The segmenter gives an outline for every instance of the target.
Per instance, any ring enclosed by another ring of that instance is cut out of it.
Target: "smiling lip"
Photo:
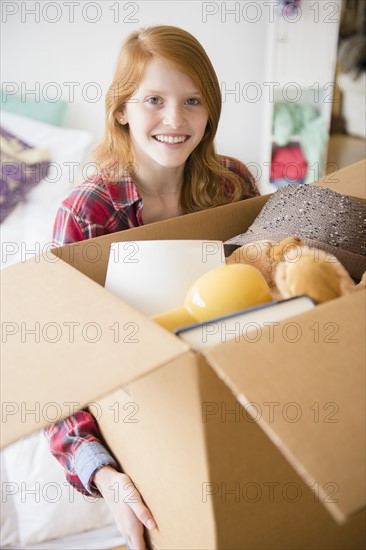
[[[171,145],[175,145],[185,143],[190,137],[189,135],[173,134],[157,134],[152,136],[154,139],[160,143]]]

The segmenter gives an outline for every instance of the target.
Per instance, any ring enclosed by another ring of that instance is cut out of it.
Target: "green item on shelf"
[[[316,180],[320,176],[322,172],[325,150],[329,137],[324,121],[314,107],[304,104],[285,102],[279,102],[274,105],[273,128],[273,138],[277,146],[286,146],[289,142],[298,141],[302,149],[308,165],[308,172],[304,183],[310,183]]]
[[[305,179],[305,183],[311,183],[319,179],[322,175],[324,160],[324,155],[327,144],[328,143],[329,135],[324,122],[321,117],[318,117],[311,121],[301,130],[300,137],[300,145],[308,164],[308,168],[307,175]]]

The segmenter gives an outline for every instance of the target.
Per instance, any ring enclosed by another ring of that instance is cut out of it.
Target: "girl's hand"
[[[151,513],[143,502],[140,494],[131,480],[127,475],[116,471],[113,467],[106,465],[96,472],[94,478],[94,482],[98,487],[112,513],[117,526],[121,533],[132,550],[146,550],[146,546],[144,540],[144,525],[148,529],[152,529],[156,528],[156,523]]]

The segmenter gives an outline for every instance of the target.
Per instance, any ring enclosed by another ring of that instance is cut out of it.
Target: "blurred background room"
[[[2,142],[19,139],[18,148],[31,147],[37,150],[22,154],[33,158],[33,169],[28,168],[20,186],[12,177],[13,189],[2,183],[2,238],[7,244],[2,252],[2,266],[30,256],[50,243],[53,221],[59,204],[75,184],[93,171],[92,147],[102,135],[104,120],[104,97],[111,80],[119,49],[126,36],[135,29],[157,24],[180,25],[196,36],[204,46],[216,69],[222,92],[222,113],[216,141],[218,152],[235,157],[246,163],[257,179],[261,193],[266,194],[290,183],[311,183],[327,173],[365,157],[365,0],[334,0],[330,2],[299,0],[278,0],[270,2],[164,2],[47,2],[15,1],[2,3],[1,114]],[[8,171],[16,170],[2,149],[3,162],[8,162]]]
[[[332,170],[332,165],[342,167],[364,158],[366,154],[365,148],[366,128],[366,114],[365,110],[366,100],[366,2],[362,0],[343,0],[342,5],[337,54],[337,61],[335,77],[336,88],[333,103],[330,132],[330,138],[328,150],[328,171]]]

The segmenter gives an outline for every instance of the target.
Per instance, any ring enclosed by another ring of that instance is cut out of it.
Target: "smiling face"
[[[203,138],[208,119],[208,113],[201,94],[197,86],[189,76],[181,72],[168,63],[154,59],[147,64],[137,91],[126,104],[123,112],[118,112],[116,116],[118,121],[124,124],[128,124],[133,153],[137,164],[145,169],[150,168],[178,168],[183,166],[191,153]]]

